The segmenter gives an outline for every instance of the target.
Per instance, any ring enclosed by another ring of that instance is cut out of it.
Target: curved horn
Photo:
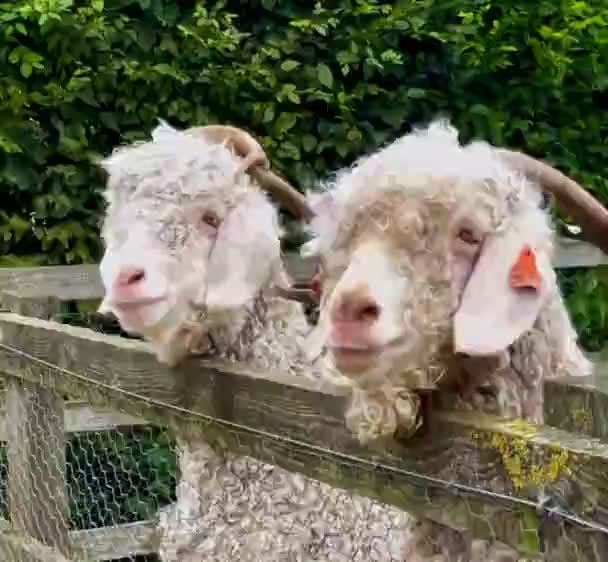
[[[233,147],[236,153],[244,159],[239,171],[248,172],[260,185],[264,189],[276,197],[294,216],[309,221],[314,215],[303,195],[285,181],[269,170],[269,164],[268,159],[261,145],[247,132],[237,127],[220,125],[212,125],[208,126],[194,127],[188,129],[188,133],[204,136],[214,142],[221,143],[225,142]]]
[[[293,300],[299,302],[303,304],[312,304],[316,305],[317,301],[315,296],[312,290],[302,288],[292,287],[287,288],[276,288],[276,294],[279,296],[288,300]]]
[[[499,153],[514,166],[531,179],[538,181],[544,190],[553,194],[558,201],[578,223],[587,239],[608,255],[608,210],[596,199],[579,184],[553,167],[521,152],[504,149],[499,149]]]
[[[269,170],[263,168],[258,166],[251,169],[250,174],[269,192],[276,195],[282,204],[295,216],[308,222],[316,215],[306,201],[304,196],[280,177]]]

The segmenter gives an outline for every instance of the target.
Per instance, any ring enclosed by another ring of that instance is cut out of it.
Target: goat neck
[[[205,336],[207,340],[203,348],[204,354],[214,356],[230,358],[236,360],[242,360],[246,358],[249,350],[261,333],[267,326],[268,298],[264,291],[260,291],[249,306],[236,311],[223,312],[221,318],[212,318],[212,328],[205,329],[210,318],[204,307],[194,308],[194,315],[193,322],[201,327],[201,330],[206,330]]]

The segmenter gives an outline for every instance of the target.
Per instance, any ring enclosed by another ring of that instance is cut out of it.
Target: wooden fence
[[[433,440],[422,437],[380,448],[358,446],[343,425],[345,396],[337,389],[271,373],[255,373],[216,361],[192,361],[177,370],[159,365],[145,343],[53,321],[75,301],[97,303],[103,292],[96,266],[0,269],[0,370],[5,387],[0,414],[0,440],[7,442],[9,520],[0,520],[0,552],[11,552],[15,560],[106,560],[156,552],[155,520],[79,531],[68,529],[69,512],[65,470],[66,433],[101,431],[152,424],[221,438],[235,453],[245,454],[402,508],[408,512],[474,532],[481,537],[495,537],[531,555],[539,552],[543,537],[565,521],[576,524],[577,560],[595,560],[585,555],[606,540],[608,504],[608,369],[600,365],[594,377],[546,381],[546,424],[543,428],[473,413],[442,411],[433,416]],[[562,241],[555,267],[593,267],[608,263],[608,256],[584,243]],[[288,268],[297,280],[310,278],[311,264],[296,257],[288,257]],[[458,462],[468,450],[488,449],[479,466],[464,466]],[[497,488],[511,491],[503,497],[487,492]],[[444,476],[447,466],[452,477],[447,483]],[[552,503],[543,505],[542,498],[550,498]],[[545,516],[552,510],[561,517]]]

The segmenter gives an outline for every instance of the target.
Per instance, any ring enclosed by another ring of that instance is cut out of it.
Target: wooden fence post
[[[66,447],[64,430],[63,398],[50,389],[8,376],[7,400],[8,472],[9,509],[12,528],[36,539],[42,543],[56,549],[69,559],[72,550],[69,538],[69,506],[67,494],[65,473],[66,461]]]

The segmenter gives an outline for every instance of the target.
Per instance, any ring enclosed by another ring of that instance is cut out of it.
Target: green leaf
[[[293,103],[298,104],[301,102],[300,97],[296,91],[296,86],[293,84],[285,84],[282,88],[277,97],[280,101],[286,97],[286,98]]]
[[[23,76],[27,78],[32,74],[32,66],[31,64],[27,62],[23,62],[20,66],[20,71]]]
[[[303,148],[305,152],[310,152],[314,150],[314,149],[317,145],[317,140],[314,136],[309,134],[305,134],[302,138],[302,148]]]
[[[476,103],[478,104],[473,104],[470,108],[470,112],[473,114],[488,116],[492,113],[491,112],[490,108],[482,104]]]
[[[331,89],[333,85],[333,76],[329,67],[325,63],[321,63],[317,65],[317,76],[320,83],[327,88]]]
[[[275,117],[275,111],[274,106],[270,105],[269,105],[265,108],[262,120],[265,124],[266,123],[273,121]]]
[[[11,51],[8,57],[8,61],[12,64],[13,64],[17,63],[20,59],[20,57],[21,47],[17,47]]]
[[[0,231],[3,235],[5,240],[9,240],[14,239],[15,243],[18,243],[26,233],[31,231],[32,227],[31,222],[16,214],[10,215],[2,211],[0,214],[1,221],[0,222]]]
[[[409,88],[407,91],[407,96],[410,98],[416,99],[420,99],[426,97],[426,92],[424,89],[413,87],[415,88]]]
[[[292,103],[296,104],[300,104],[301,100],[299,96],[296,92],[292,91],[287,92],[287,97]]]
[[[118,131],[120,130],[120,127],[118,119],[116,115],[110,112],[100,112],[100,118],[101,122],[107,127],[113,130]]]
[[[285,133],[295,126],[297,119],[297,115],[293,113],[282,112],[275,123],[273,130],[275,136],[280,137]]]
[[[301,63],[295,60],[288,59],[281,64],[281,69],[287,72],[291,71],[298,67]]]
[[[281,143],[276,153],[283,158],[287,158],[291,160],[300,160],[300,151],[298,147],[293,143],[289,141],[286,141]]]
[[[342,142],[338,142],[337,144],[336,142],[335,148],[338,154],[343,158],[344,158],[349,154],[350,150],[348,144]]]
[[[0,132],[0,148],[8,153],[16,153],[23,152],[21,148],[14,140]]]
[[[398,106],[384,110],[380,116],[382,120],[387,124],[394,128],[398,128],[402,126],[409,112],[409,108],[404,106]]]

